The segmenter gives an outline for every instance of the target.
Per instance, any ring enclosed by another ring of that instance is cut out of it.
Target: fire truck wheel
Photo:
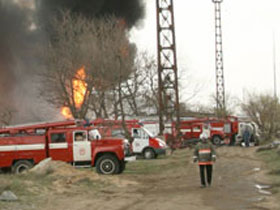
[[[221,145],[221,138],[218,136],[214,136],[212,140],[213,144],[219,146],[217,145]]]
[[[118,174],[120,174],[125,170],[126,166],[126,162],[124,161],[120,161],[120,168],[118,172]]]
[[[103,155],[100,157],[99,158],[96,163],[96,167],[97,173],[108,175],[115,174],[119,172],[120,170],[120,164],[118,160],[115,156],[108,154],[107,155]]]
[[[12,167],[12,172],[16,174],[22,173],[24,171],[28,170],[33,167],[33,165],[30,161],[26,160],[19,160],[21,161],[17,161]]]
[[[149,148],[148,148],[146,149],[145,149],[143,154],[145,159],[152,159],[156,158],[156,155],[153,149]]]

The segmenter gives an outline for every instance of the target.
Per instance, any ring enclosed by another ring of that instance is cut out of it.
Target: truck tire
[[[236,142],[237,134],[235,134],[231,137],[230,146],[235,146]]]
[[[213,144],[218,146],[222,144],[221,143],[222,139],[218,136],[214,136],[212,140]]]
[[[146,148],[143,153],[144,158],[147,159],[155,159],[156,157],[156,155],[153,149],[151,148]]]
[[[120,161],[120,167],[118,173],[119,174],[120,174],[125,170],[126,166],[126,162],[124,161]]]
[[[105,155],[101,155],[103,156],[99,157],[96,163],[96,169],[97,173],[103,174],[105,175],[109,175],[116,174],[120,172],[120,164],[119,160],[113,155],[107,154]]]
[[[33,167],[33,166],[32,162],[31,162],[27,160],[20,160],[16,162],[12,167],[12,172],[16,174],[19,174],[23,172],[28,170]]]

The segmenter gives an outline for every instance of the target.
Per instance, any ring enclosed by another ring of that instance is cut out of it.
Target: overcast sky
[[[273,31],[275,35],[277,82],[278,96],[280,96],[280,0],[224,0],[222,4],[222,19],[224,62],[225,88],[226,94],[243,98],[245,92],[268,92],[273,94],[274,87],[273,78]],[[211,94],[215,93],[215,58],[214,5],[211,0],[195,0],[191,1],[183,0],[174,0],[175,26],[179,69],[187,69],[188,74],[191,82],[204,84],[196,100],[203,100],[204,103],[209,102],[209,98]],[[155,0],[144,0],[146,3],[146,17],[142,24],[139,28],[132,31],[131,39],[137,43],[139,49],[145,50],[149,50],[151,54],[156,55],[156,17]],[[188,94],[181,92],[184,101]]]

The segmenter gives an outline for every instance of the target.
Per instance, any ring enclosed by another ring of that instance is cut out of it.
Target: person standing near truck
[[[205,124],[204,122],[202,134],[206,135],[209,140],[211,136],[211,128],[210,123],[206,122]]]
[[[216,159],[216,153],[213,145],[208,141],[209,137],[204,133],[203,132],[200,136],[201,142],[197,144],[194,151],[193,160],[194,162],[198,162],[200,172],[201,186],[202,188],[206,187],[205,175],[205,171],[206,169],[207,177],[207,182],[208,186],[211,186],[212,179],[213,163]]]
[[[243,139],[246,147],[249,147],[250,143],[250,139],[251,137],[250,132],[248,127],[246,125],[243,135]]]

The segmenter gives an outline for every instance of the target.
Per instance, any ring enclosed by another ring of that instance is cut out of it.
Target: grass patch
[[[0,175],[0,183],[1,181],[0,189],[0,193],[7,190],[11,191],[16,195],[19,197],[24,197],[25,200],[32,200],[36,199],[36,197],[40,196],[40,193],[42,190],[50,188],[51,184],[54,180],[54,178],[47,176],[30,173],[26,173],[24,174],[8,174]]]
[[[280,169],[275,169],[277,170],[270,170],[272,171],[268,174],[275,175],[279,175],[280,177]]]
[[[79,181],[75,184],[80,186],[84,189],[98,191],[102,189],[107,186],[109,186],[109,184],[108,184],[103,181],[98,180],[94,181],[87,177],[84,178],[79,180]]]
[[[4,174],[6,175],[1,175],[1,177],[0,179],[3,184],[1,184],[0,188],[0,192],[2,192],[8,190],[18,195],[25,195],[29,192],[26,189],[28,188],[27,181],[29,179],[26,175],[20,174],[21,175],[8,174]]]
[[[160,156],[156,159],[150,160],[146,160],[142,159],[132,162],[128,163],[124,172],[124,174],[158,174],[171,170],[175,170],[178,168],[185,167],[187,163],[188,165],[189,156],[190,152],[185,149],[181,149],[183,150],[177,150],[171,155],[164,156]]]
[[[30,206],[33,206],[34,201],[36,203],[38,199],[38,196],[40,196],[40,191],[42,188],[41,182],[45,179],[44,178],[36,177],[29,174],[1,174],[0,177],[0,194],[5,191],[10,191],[14,193],[18,198],[18,201],[14,202],[9,202],[1,201],[0,204],[0,209],[20,209],[25,210],[30,209]],[[33,190],[34,188],[38,189],[34,192]]]
[[[268,175],[269,175],[271,182],[273,186],[273,192],[278,194],[276,196],[280,198],[280,159],[280,155],[278,154],[276,149],[271,149],[273,150],[268,150],[257,153],[258,156],[265,162],[267,167],[269,171]]]
[[[272,174],[279,175],[280,175],[280,155],[276,153],[278,152],[275,150],[268,150],[264,151],[257,153],[259,157],[265,161],[269,169],[270,171],[271,169]]]

